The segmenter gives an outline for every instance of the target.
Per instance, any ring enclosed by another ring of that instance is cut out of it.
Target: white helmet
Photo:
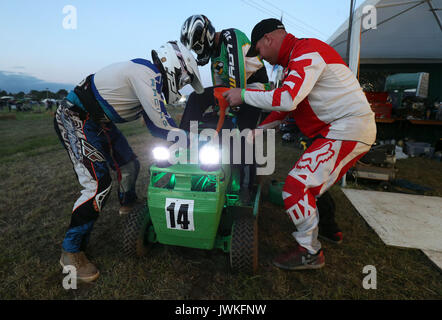
[[[202,94],[204,89],[202,85],[201,79],[196,61],[194,57],[186,47],[176,41],[169,41],[158,49],[158,51],[152,50],[152,58],[155,65],[159,68],[163,78],[163,92],[167,103],[172,104],[178,101],[181,97],[179,90],[189,83],[198,94]]]

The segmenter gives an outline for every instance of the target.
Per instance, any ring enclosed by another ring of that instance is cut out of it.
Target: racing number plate
[[[194,200],[179,199],[173,198],[166,198],[165,207],[165,211],[167,226],[170,229],[189,231],[194,231],[194,221],[193,217],[194,205]]]

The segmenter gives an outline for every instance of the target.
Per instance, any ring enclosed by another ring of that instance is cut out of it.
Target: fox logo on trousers
[[[296,167],[300,169],[308,168],[311,173],[315,172],[320,164],[326,162],[335,156],[335,152],[332,148],[332,142],[328,142],[323,145],[317,149],[312,151],[307,154],[304,154],[298,163]]]

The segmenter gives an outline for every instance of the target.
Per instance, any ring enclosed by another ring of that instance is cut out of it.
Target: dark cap
[[[248,51],[246,55],[248,57],[252,57],[257,56],[256,47],[257,42],[266,34],[278,29],[285,29],[285,28],[281,21],[277,19],[271,18],[270,19],[266,19],[261,21],[257,24],[255,26],[252,31],[251,38],[251,46]]]

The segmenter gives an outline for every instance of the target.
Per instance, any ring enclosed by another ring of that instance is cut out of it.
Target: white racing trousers
[[[304,153],[289,173],[286,179],[283,189],[283,195],[285,210],[295,225],[297,230],[292,233],[298,244],[307,249],[310,253],[314,254],[321,248],[321,244],[318,240],[318,228],[319,216],[316,204],[316,200],[347,172],[366,152],[368,152],[371,146],[357,141],[351,141],[335,140],[323,138],[318,138],[313,143]]]

